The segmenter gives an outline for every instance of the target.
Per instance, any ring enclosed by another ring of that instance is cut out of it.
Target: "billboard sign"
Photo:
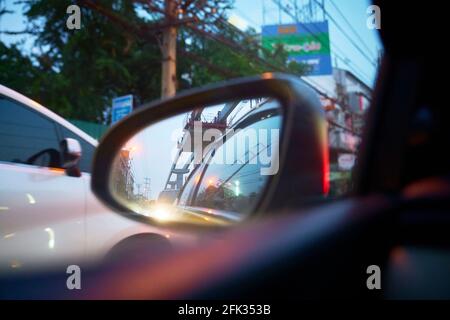
[[[288,53],[288,60],[300,63],[305,63],[312,67],[309,75],[331,75],[332,71],[328,25],[327,21],[308,23],[296,24],[270,25],[262,26],[262,46],[267,49],[272,51],[281,44]]]
[[[133,108],[133,96],[131,95],[128,95],[119,97],[113,99],[112,104],[112,111],[111,124],[113,124],[117,122],[132,112]]]

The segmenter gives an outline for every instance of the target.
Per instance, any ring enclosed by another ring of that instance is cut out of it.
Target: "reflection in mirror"
[[[176,115],[150,125],[127,141],[116,158],[110,174],[110,192],[120,203],[134,212],[153,219],[161,223],[175,222],[209,224],[231,224],[243,220],[258,204],[270,178],[277,174],[279,159],[279,140],[281,136],[282,110],[278,102],[270,98],[259,98],[224,103],[212,106],[197,106],[187,113]]]

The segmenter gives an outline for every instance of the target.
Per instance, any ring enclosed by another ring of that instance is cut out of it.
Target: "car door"
[[[33,109],[7,97],[0,96],[0,260],[0,269],[28,270],[61,260],[77,264],[84,251],[85,190],[82,178],[68,177],[60,166],[59,153],[59,139],[54,121]]]

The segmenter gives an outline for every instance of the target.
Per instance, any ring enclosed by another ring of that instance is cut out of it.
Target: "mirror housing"
[[[65,138],[60,143],[62,163],[62,167],[66,170],[66,175],[74,177],[80,177],[81,173],[78,166],[78,163],[82,155],[82,149],[80,144],[78,140],[71,138]]]
[[[328,193],[328,155],[327,124],[322,106],[316,93],[306,84],[297,77],[273,73],[266,73],[259,76],[237,79],[184,92],[174,97],[145,104],[113,126],[102,139],[95,153],[91,183],[91,187],[96,196],[108,206],[122,215],[141,222],[159,225],[158,221],[139,214],[124,205],[113,196],[109,187],[109,177],[116,156],[131,137],[151,125],[180,113],[193,111],[195,105],[213,105],[229,101],[251,99],[261,97],[272,97],[280,103],[283,114],[283,128],[279,145],[279,172],[270,178],[255,208],[251,218],[275,210],[290,209],[316,202]]]

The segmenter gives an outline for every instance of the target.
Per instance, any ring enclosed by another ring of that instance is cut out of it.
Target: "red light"
[[[329,147],[327,134],[323,146],[323,157],[324,155],[322,171],[323,169],[323,182],[322,180],[323,186],[323,191],[324,195],[328,195],[330,187],[330,179],[329,181],[330,175],[329,177],[330,173],[329,152]]]
[[[363,110],[364,102],[363,97],[361,94],[359,97],[359,106],[361,113]]]

